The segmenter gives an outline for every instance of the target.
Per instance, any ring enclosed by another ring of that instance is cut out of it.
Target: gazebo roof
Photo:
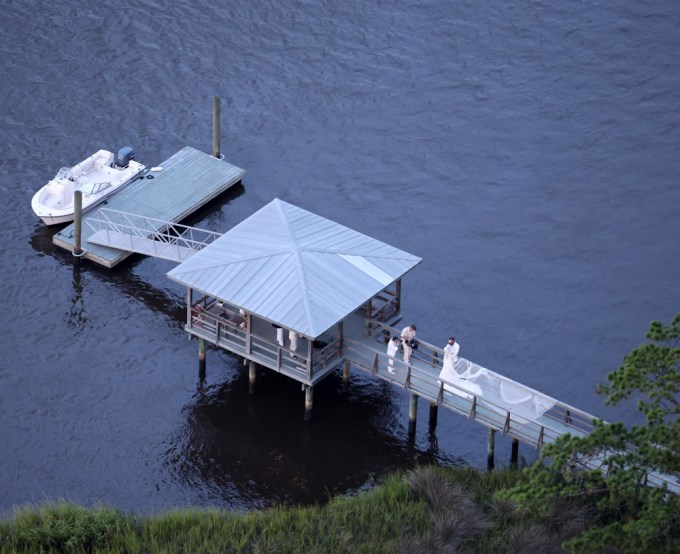
[[[167,274],[173,280],[310,338],[316,338],[418,264],[422,259],[281,200],[275,199]]]

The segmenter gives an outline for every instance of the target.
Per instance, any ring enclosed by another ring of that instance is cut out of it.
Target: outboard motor
[[[125,146],[120,149],[115,159],[115,165],[119,167],[126,168],[131,160],[135,160],[135,153],[133,149],[129,146]]]

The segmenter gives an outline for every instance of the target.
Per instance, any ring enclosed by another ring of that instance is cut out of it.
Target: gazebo
[[[372,321],[395,323],[400,319],[401,277],[421,262],[420,258],[279,199],[275,199],[169,272],[169,278],[187,287],[187,333],[250,360],[253,377],[254,363],[285,374],[310,387],[322,379],[343,362],[343,338],[349,334],[365,334]],[[201,342],[204,356],[205,343]]]

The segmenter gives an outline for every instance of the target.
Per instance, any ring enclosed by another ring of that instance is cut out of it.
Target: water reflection
[[[74,292],[71,302],[70,308],[66,315],[65,319],[68,326],[73,329],[78,331],[82,331],[88,321],[83,294],[83,289],[82,266],[77,259],[73,266],[73,277],[72,281]]]
[[[391,471],[407,469],[419,463],[463,464],[462,460],[442,457],[435,439],[429,441],[427,449],[422,450],[409,440],[397,412],[394,389],[382,382],[360,380],[350,385],[348,394],[343,394],[340,371],[314,387],[314,421],[303,421],[304,396],[299,383],[271,371],[264,371],[259,375],[255,395],[248,395],[248,375],[244,368],[234,380],[207,388],[200,386],[200,391],[184,410],[186,422],[171,439],[165,462],[180,481],[200,489],[215,503],[241,506],[248,509],[278,504],[306,504],[324,502],[331,496],[361,490]]]

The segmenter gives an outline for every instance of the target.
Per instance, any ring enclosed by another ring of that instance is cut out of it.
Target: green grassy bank
[[[576,506],[556,506],[554,513],[540,519],[515,514],[510,505],[494,499],[494,493],[523,479],[519,472],[500,471],[489,474],[470,469],[420,468],[407,474],[390,476],[380,486],[356,496],[335,498],[323,506],[301,507],[283,507],[242,514],[218,510],[182,510],[149,517],[137,517],[104,507],[89,509],[65,503],[23,508],[0,524],[0,551],[4,553],[23,552],[123,552],[128,553],[287,552],[360,553],[401,552],[413,554],[421,552],[560,552],[560,543],[583,530],[585,522],[584,512]]]

